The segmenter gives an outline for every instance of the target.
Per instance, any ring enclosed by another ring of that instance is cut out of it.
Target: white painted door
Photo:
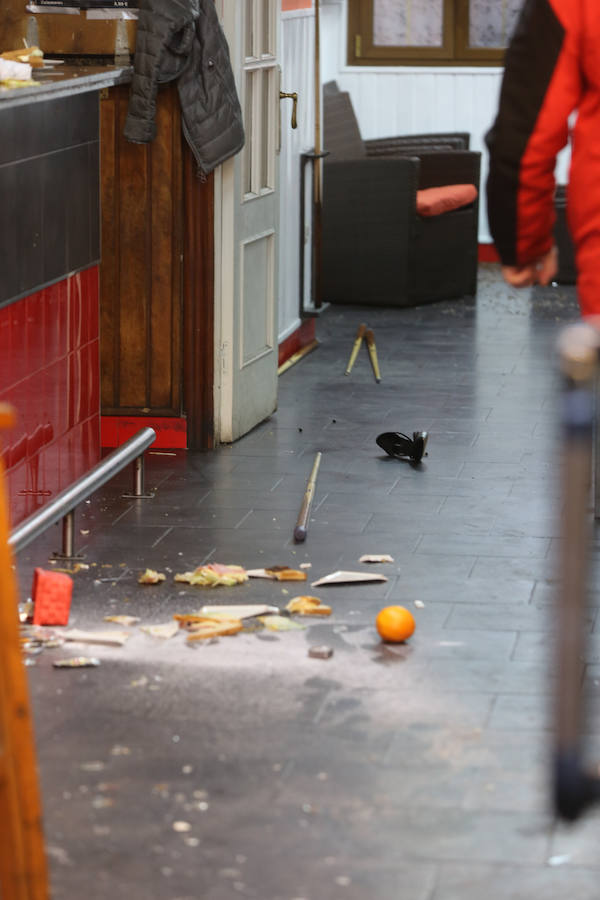
[[[221,18],[228,41],[244,115],[246,144],[242,152],[221,167],[215,186],[216,267],[215,316],[217,360],[215,384],[216,437],[222,442],[232,442],[270,415],[276,409],[278,356],[277,337],[278,184],[279,178],[279,96],[280,84],[278,50],[281,0],[221,0]]]

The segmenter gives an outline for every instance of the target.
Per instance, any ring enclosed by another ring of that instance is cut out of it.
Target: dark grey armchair
[[[323,91],[324,149],[330,153],[324,160],[322,225],[322,295],[325,302],[367,305],[407,306],[476,294],[477,283],[478,239],[478,199],[458,209],[430,217],[417,214],[417,190],[456,184],[473,184],[479,190],[481,154],[469,150],[469,135],[465,133],[442,133],[400,136],[369,141],[362,140],[349,95],[330,82]]]

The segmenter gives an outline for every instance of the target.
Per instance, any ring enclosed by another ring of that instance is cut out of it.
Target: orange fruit
[[[380,610],[376,618],[376,627],[379,634],[384,641],[393,642],[402,642],[408,639],[413,633],[415,629],[415,621],[410,611],[402,606],[390,606]]]

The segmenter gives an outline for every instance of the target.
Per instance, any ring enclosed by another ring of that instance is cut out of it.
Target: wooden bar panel
[[[157,138],[148,145],[131,144],[122,135],[128,103],[129,87],[121,86],[110,90],[101,105],[101,154],[102,252],[101,275],[101,357],[102,409],[105,414],[181,415],[182,351],[182,274],[183,237],[182,140],[178,94],[172,85],[159,91],[157,110]]]
[[[149,158],[154,151],[153,145],[139,145],[128,142],[119,137],[118,201],[115,213],[119,222],[119,273],[120,327],[118,353],[120,375],[117,398],[120,407],[139,408],[151,407],[147,390],[148,349],[147,344],[150,310],[153,261],[151,257],[152,193]],[[118,102],[118,135],[122,134],[126,112],[126,103]]]
[[[157,112],[157,133],[150,162],[155,224],[151,233],[151,252],[153,277],[151,285],[151,310],[149,342],[152,361],[149,371],[149,394],[154,404],[165,408],[174,406],[174,398],[179,396],[181,330],[180,326],[181,306],[170,302],[170,297],[182,297],[180,256],[182,244],[182,215],[181,190],[172,190],[175,185],[181,186],[181,130],[179,124],[179,101],[176,91],[169,91]],[[171,173],[170,179],[165,178],[166,171]],[[164,340],[169,333],[172,340]]]

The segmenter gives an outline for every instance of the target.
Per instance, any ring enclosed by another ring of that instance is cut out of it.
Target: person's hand
[[[556,246],[553,246],[546,254],[536,261],[530,264],[523,266],[502,266],[502,273],[503,277],[507,283],[514,287],[524,287],[536,284],[546,285],[550,283],[558,271],[558,251]]]

